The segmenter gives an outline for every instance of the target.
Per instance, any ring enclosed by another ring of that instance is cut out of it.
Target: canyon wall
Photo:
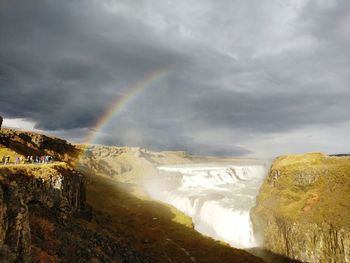
[[[11,262],[31,262],[31,236],[29,220],[30,208],[33,205],[37,205],[48,210],[54,216],[64,221],[84,208],[85,202],[85,196],[84,177],[63,165],[55,165],[48,167],[32,167],[28,168],[12,167],[11,168],[3,167],[0,170],[0,260]]]
[[[272,165],[270,172],[263,184],[257,197],[257,203],[251,212],[255,231],[263,242],[265,248],[275,253],[297,260],[305,262],[350,262],[350,169],[350,157],[332,157],[317,153],[309,153],[311,154],[282,156],[276,159]]]

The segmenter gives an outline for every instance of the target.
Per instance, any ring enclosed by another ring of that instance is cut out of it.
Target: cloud
[[[135,145],[157,149],[183,149],[194,153],[223,155],[272,156],[285,151],[302,152],[320,145],[320,151],[346,151],[350,146],[348,142],[338,143],[345,138],[343,131],[349,116],[350,55],[347,51],[350,37],[349,17],[350,4],[346,0],[330,1],[303,1],[297,0],[286,2],[228,0],[220,1],[207,0],[192,2],[181,0],[175,2],[154,0],[120,1],[116,0],[34,1],[4,0],[0,11],[0,88],[1,114],[8,118],[28,119],[36,123],[35,128],[61,134],[68,139],[81,141],[105,113],[115,100],[128,94],[128,89],[156,70],[167,70],[167,75],[141,92],[95,136],[97,142],[112,144]],[[334,127],[328,147],[324,143],[324,132],[330,126]],[[277,136],[282,150],[272,147]],[[310,131],[314,133],[311,138],[299,135]]]
[[[3,122],[3,127],[16,128],[20,128],[28,130],[35,130],[34,125],[35,127],[35,123],[27,120],[22,119],[18,118],[20,119],[4,119]]]

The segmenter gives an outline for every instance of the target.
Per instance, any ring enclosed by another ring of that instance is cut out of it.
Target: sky
[[[4,117],[4,126],[44,131],[74,142],[83,142],[88,138],[93,138],[90,143],[127,146],[139,146],[154,150],[184,150],[194,154],[265,158],[290,153],[320,151],[330,153],[350,153],[350,2],[346,0],[179,0],[123,0],[0,0],[0,115]],[[132,88],[153,73],[162,71],[161,76],[143,87],[99,130],[95,127],[115,102],[128,96]]]

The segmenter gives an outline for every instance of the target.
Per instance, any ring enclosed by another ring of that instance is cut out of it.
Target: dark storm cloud
[[[154,70],[174,65],[183,58],[179,55],[175,56],[174,52],[152,43],[151,37],[140,24],[137,28],[141,32],[135,32],[135,25],[126,18],[106,14],[101,7],[95,5],[91,2],[70,1],[57,3],[53,1],[6,1],[0,9],[0,33],[1,37],[0,48],[0,70],[2,90],[7,92],[1,92],[2,110],[6,117],[24,117],[34,119],[37,123],[37,128],[53,130],[92,126],[114,100],[125,92],[125,88],[135,83]]]
[[[190,2],[182,0],[172,2],[155,0],[120,1],[116,0],[89,1],[7,0],[0,4],[0,113],[9,118],[25,118],[35,122],[37,128],[48,130],[79,141],[79,132],[85,135],[116,99],[126,94],[127,90],[155,70],[168,70],[163,78],[143,91],[97,135],[97,142],[148,147],[154,149],[183,149],[193,153],[225,155],[274,155],[273,147],[283,147],[275,141],[276,136],[281,140],[304,140],[300,135],[305,130],[314,133],[314,140],[306,139],[303,147],[295,148],[296,143],[291,141],[289,146],[283,145],[285,151],[311,151],[328,136],[329,127],[333,127],[332,135],[337,134],[331,144],[344,146],[318,149],[338,151],[350,146],[342,141],[348,141],[343,132],[349,126],[350,76],[350,54],[347,50],[350,40],[350,5],[347,0],[331,1],[281,1],[225,0],[220,2],[209,0]]]

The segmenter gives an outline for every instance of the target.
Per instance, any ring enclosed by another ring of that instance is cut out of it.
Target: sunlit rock
[[[252,216],[255,232],[260,234],[265,248],[275,253],[305,262],[350,262],[350,211],[349,207],[350,195],[350,157],[331,157],[318,153],[309,153],[311,154],[283,156],[276,159],[273,164],[270,172],[263,184],[257,199],[257,205],[252,211]]]

